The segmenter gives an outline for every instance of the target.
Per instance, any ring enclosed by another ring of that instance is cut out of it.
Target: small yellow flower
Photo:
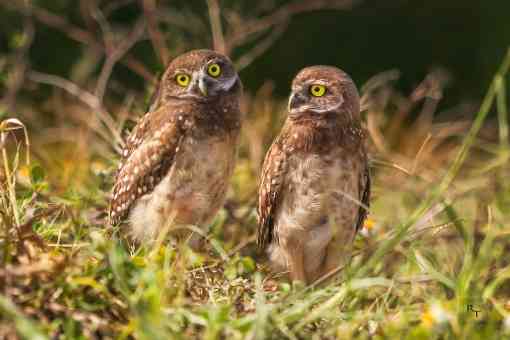
[[[29,173],[30,171],[29,166],[25,165],[23,166],[21,166],[18,171],[19,176],[21,176],[27,179],[28,179],[30,174]]]
[[[421,317],[422,322],[426,327],[430,328],[436,324],[440,324],[447,323],[451,319],[451,315],[445,307],[439,302],[433,302],[430,306],[426,308]]]
[[[379,226],[372,218],[368,217],[367,217],[364,222],[363,226],[360,231],[363,236],[368,237],[376,233]]]
[[[368,231],[372,230],[375,226],[375,222],[370,218],[366,218],[364,222],[363,228],[368,230]]]
[[[434,325],[434,319],[432,315],[429,310],[426,310],[421,316],[421,320],[425,327],[430,328]]]

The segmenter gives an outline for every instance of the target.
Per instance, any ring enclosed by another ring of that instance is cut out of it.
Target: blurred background
[[[274,80],[276,95],[287,96],[289,81],[299,69],[308,64],[330,64],[339,66],[349,72],[359,85],[376,73],[395,68],[402,72],[400,87],[409,88],[418,83],[432,68],[444,68],[453,77],[447,100],[476,99],[482,95],[505,52],[506,46],[510,40],[510,26],[507,21],[510,3],[504,0],[492,0],[490,4],[475,0],[424,1],[412,0],[318,0],[299,1],[279,0],[225,0],[220,2],[222,30],[225,35],[226,50],[239,64],[245,85],[251,91],[256,91],[267,80]],[[213,37],[210,31],[208,2],[200,0],[186,1],[160,1],[40,0],[36,1],[2,0],[0,30],[0,52],[4,56],[26,44],[30,46],[25,56],[34,70],[65,76],[70,75],[77,81],[98,74],[106,52],[130,32],[145,13],[147,22],[153,29],[138,36],[130,47],[128,60],[115,67],[114,77],[130,88],[143,90],[147,83],[147,76],[156,74],[163,69],[162,61],[190,48],[213,47]],[[163,44],[168,51],[159,56],[152,43]],[[145,67],[143,77],[134,69],[135,59]],[[27,31],[28,20],[35,34]]]

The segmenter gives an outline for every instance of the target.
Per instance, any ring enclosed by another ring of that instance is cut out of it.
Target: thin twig
[[[412,174],[415,174],[416,172],[417,167],[419,163],[420,159],[421,156],[424,151],[426,146],[430,140],[431,140],[432,136],[429,132],[421,145],[414,159],[413,164],[411,171]]]
[[[106,17],[98,6],[95,4],[90,7],[90,13],[92,17],[96,22],[101,30],[103,43],[106,48],[107,54],[112,48],[115,44],[115,36],[111,27]]]
[[[140,0],[146,19],[148,33],[154,50],[160,61],[161,65],[166,65],[169,61],[169,52],[165,42],[165,38],[162,33],[159,29],[159,24],[158,19],[156,15],[156,5],[155,0]]]
[[[374,158],[370,160],[372,164],[377,164],[394,168],[406,174],[411,176],[413,175],[410,170],[409,170],[398,164],[390,161],[386,161]]]
[[[217,0],[207,0],[211,29],[213,37],[213,46],[215,50],[221,53],[228,54],[227,52],[226,45],[221,22],[221,17],[220,8]]]
[[[256,33],[264,31],[272,27],[289,21],[291,17],[297,14],[318,10],[329,9],[345,10],[351,8],[359,0],[317,0],[313,1],[307,0],[299,0],[283,6],[279,8],[270,14],[260,19],[249,20],[228,36],[226,40],[230,51],[237,47],[244,44],[250,36]]]
[[[241,56],[236,63],[236,69],[239,71],[250,65],[253,61],[266,52],[283,34],[287,30],[288,22],[279,26],[274,30],[264,39],[249,51]]]
[[[116,124],[109,114],[104,108],[98,98],[93,94],[81,88],[74,83],[66,79],[53,75],[32,71],[28,74],[28,78],[35,82],[51,85],[62,89],[69,93],[77,98],[93,110],[96,114],[100,121],[106,125],[113,136],[116,143],[112,143],[117,152],[120,152],[120,146],[125,145],[119,131],[116,128]]]
[[[34,18],[48,26],[56,29],[64,34],[68,37],[73,40],[92,47],[94,49],[106,55],[106,47],[99,43],[93,34],[70,23],[65,19],[43,8],[32,5],[31,8],[31,13]],[[131,70],[148,81],[154,81],[154,76],[140,61],[128,55],[119,60]],[[2,2],[3,5],[16,10],[23,11],[24,5],[18,0],[14,1],[8,1]]]
[[[231,250],[229,251],[228,255],[232,257],[233,256],[236,254],[237,254],[244,248],[250,244],[255,243],[257,239],[257,236],[254,234],[245,239],[235,247]]]
[[[28,75],[29,79],[35,82],[46,84],[61,88],[65,90],[72,95],[76,97],[81,101],[91,108],[95,110],[102,109],[100,102],[96,96],[89,92],[81,88],[74,83],[68,80],[58,76],[42,73],[35,71],[31,71]]]
[[[377,112],[373,111],[367,114],[367,130],[371,140],[372,140],[373,144],[379,153],[386,155],[391,151],[385,140],[383,134],[378,127],[376,119],[378,116],[382,115],[382,112]]]
[[[115,65],[142,37],[145,31],[145,24],[143,19],[139,19],[134,28],[131,32],[113,52],[109,54],[104,64],[97,82],[95,93],[95,95],[101,104],[102,103],[108,81]]]

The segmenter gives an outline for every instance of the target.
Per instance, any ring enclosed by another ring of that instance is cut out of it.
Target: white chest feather
[[[134,236],[139,239],[152,238],[168,223],[173,224],[190,224],[197,225],[203,228],[207,226],[218,210],[223,204],[229,180],[232,173],[235,161],[235,145],[232,141],[215,138],[197,141],[189,137],[183,143],[169,172],[158,185],[154,188],[153,192],[140,198],[136,203],[130,214],[129,219]]]
[[[313,229],[316,225],[326,223],[325,218],[332,218],[341,213],[338,209],[344,210],[356,205],[359,200],[359,169],[353,161],[345,157],[337,157],[333,155],[328,157],[313,155],[308,155],[303,157],[293,156],[289,161],[289,167],[280,215],[279,224],[294,228]]]
[[[280,240],[296,233],[303,233],[306,268],[311,271],[316,270],[321,263],[325,249],[334,237],[344,237],[348,239],[354,234],[359,208],[359,163],[341,153],[326,156],[308,155],[304,156],[294,155],[289,160],[288,168],[281,205],[276,220],[276,231]],[[274,244],[269,250],[271,258],[276,264],[284,265],[285,256],[281,254],[278,246]]]

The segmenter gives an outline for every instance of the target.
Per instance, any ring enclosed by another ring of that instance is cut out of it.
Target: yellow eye
[[[186,74],[178,74],[175,78],[177,84],[183,87],[185,87],[189,85],[190,81],[190,76]]]
[[[322,85],[315,84],[310,87],[310,94],[316,97],[323,97],[326,92],[326,87]]]
[[[221,73],[221,66],[216,63],[214,63],[208,66],[208,74],[213,77],[218,77]]]

